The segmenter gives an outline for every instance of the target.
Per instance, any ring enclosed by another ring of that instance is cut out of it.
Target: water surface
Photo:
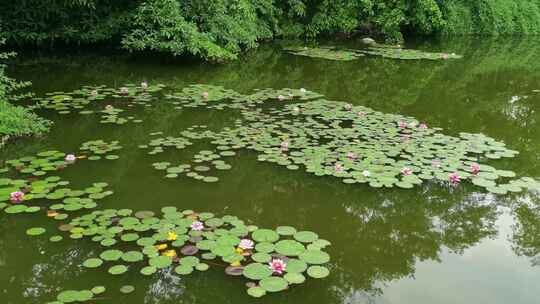
[[[540,253],[540,194],[530,192],[501,196],[484,193],[467,184],[454,189],[431,184],[409,190],[371,188],[365,185],[348,185],[330,177],[319,177],[257,161],[255,153],[244,150],[231,160],[234,169],[221,174],[219,183],[208,184],[184,178],[169,180],[150,166],[162,158],[148,155],[136,146],[149,142],[149,132],[160,131],[172,136],[192,124],[204,124],[216,129],[233,124],[237,116],[228,112],[203,109],[173,110],[170,104],[155,104],[151,107],[130,109],[129,113],[144,120],[143,124],[100,125],[96,116],[45,114],[56,122],[52,132],[40,138],[19,140],[0,150],[0,161],[51,149],[75,152],[81,143],[92,139],[119,140],[124,147],[118,161],[82,163],[60,173],[76,187],[99,181],[107,181],[116,194],[101,201],[100,207],[158,211],[163,205],[212,212],[219,215],[232,214],[261,227],[291,225],[303,230],[312,230],[331,242],[331,276],[322,280],[310,280],[285,292],[255,300],[245,294],[244,280],[227,278],[219,268],[182,277],[167,272],[144,278],[134,270],[115,278],[104,271],[88,270],[80,266],[85,259],[99,254],[101,247],[87,239],[50,243],[47,237],[30,238],[23,233],[29,227],[42,226],[53,232],[55,223],[36,216],[0,216],[0,299],[7,304],[42,303],[53,300],[60,290],[89,288],[105,284],[110,292],[97,303],[343,303],[420,304],[443,303],[537,303],[539,299],[540,266],[534,266],[534,257]],[[70,91],[84,85],[105,85],[117,87],[129,82],[163,83],[176,89],[195,83],[221,85],[242,93],[261,88],[302,87],[324,94],[327,98],[367,106],[379,111],[413,116],[452,135],[462,132],[479,132],[505,142],[509,148],[520,151],[515,159],[493,161],[495,166],[515,171],[518,175],[540,178],[540,92],[540,41],[522,39],[414,41],[409,46],[426,50],[453,52],[464,55],[464,59],[443,61],[400,61],[370,57],[346,62],[298,57],[281,52],[278,45],[265,45],[247,54],[244,59],[225,65],[216,65],[152,56],[132,56],[109,51],[40,53],[22,53],[10,70],[12,76],[32,82],[37,95],[53,91]],[[201,146],[181,152],[166,153],[167,158],[179,162],[189,159]],[[135,285],[136,291],[128,296],[115,291],[124,284]]]

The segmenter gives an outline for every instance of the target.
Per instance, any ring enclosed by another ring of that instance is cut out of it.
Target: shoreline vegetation
[[[41,0],[23,0],[19,1],[4,1],[0,6],[0,24],[10,45],[37,47],[49,47],[62,44],[77,45],[111,44],[129,51],[150,51],[170,54],[174,56],[187,55],[214,62],[222,62],[236,59],[243,50],[256,48],[259,42],[281,38],[315,39],[320,37],[353,36],[373,36],[390,43],[402,43],[405,36],[427,35],[495,35],[538,34],[540,30],[540,3],[535,0],[483,0],[475,1],[453,0],[444,1],[436,0],[358,1],[256,0],[227,1],[223,0],[126,0],[116,1],[94,0],[67,0],[63,1]]]
[[[47,132],[51,124],[50,121],[39,116],[30,109],[26,107],[12,104],[18,100],[29,96],[29,94],[17,94],[17,91],[28,87],[31,84],[27,82],[20,82],[5,75],[6,64],[2,62],[16,55],[12,53],[0,52],[0,149],[6,144],[10,138],[17,137],[37,135]],[[4,42],[0,39],[0,45]]]

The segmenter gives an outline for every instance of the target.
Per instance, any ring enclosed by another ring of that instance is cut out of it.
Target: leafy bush
[[[540,31],[540,4],[538,1],[526,0],[516,0],[512,1],[502,0],[484,0],[476,1],[455,0],[440,2],[446,23],[442,31],[449,34],[488,34],[492,35],[507,34],[538,34]]]
[[[176,0],[149,0],[141,4],[135,13],[133,19],[133,29],[123,38],[123,46],[128,49],[137,50],[147,49],[170,52],[175,55],[188,53],[212,60],[234,59],[242,47],[251,48],[256,46],[258,40],[272,37],[273,31],[261,16],[264,16],[265,0],[259,1],[239,0],[234,3],[227,1],[197,0],[185,1],[180,2]]]
[[[2,145],[3,139],[7,136],[17,136],[38,134],[48,131],[50,123],[49,121],[40,117],[28,109],[21,106],[12,105],[9,101],[15,101],[27,95],[17,95],[16,91],[29,85],[27,82],[19,82],[5,75],[5,64],[0,63],[0,146]],[[14,55],[14,53],[0,53],[0,60],[4,60]],[[0,45],[4,42],[0,39]]]

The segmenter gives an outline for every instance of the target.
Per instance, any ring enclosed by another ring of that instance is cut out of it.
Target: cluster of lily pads
[[[287,52],[296,55],[330,60],[347,61],[354,60],[365,55],[376,56],[387,58],[405,60],[420,60],[422,59],[433,60],[459,59],[463,56],[452,53],[436,53],[398,47],[394,46],[377,45],[364,49],[343,49],[332,47],[288,47],[283,49]]]
[[[162,269],[170,269],[181,275],[187,275],[195,271],[207,271],[211,264],[223,268],[225,273],[232,276],[244,276],[247,280],[248,294],[257,297],[263,296],[267,292],[277,292],[287,289],[290,285],[303,283],[307,276],[314,278],[324,278],[330,273],[325,265],[330,261],[330,256],[322,250],[331,243],[318,237],[316,233],[308,231],[297,231],[294,227],[282,226],[274,230],[261,228],[248,224],[234,216],[217,217],[209,212],[198,213],[191,210],[180,211],[175,207],[163,207],[161,216],[157,216],[151,211],[134,212],[129,209],[115,209],[97,210],[70,221],[72,238],[87,237],[107,248],[97,256],[84,261],[83,266],[90,268],[106,267],[108,272],[113,275],[120,275],[135,267],[142,275],[151,275]],[[122,245],[122,250],[111,247]]]
[[[283,50],[295,55],[331,60],[342,61],[349,61],[354,60],[360,57],[364,56],[364,54],[355,51],[340,49],[333,47],[288,47]]]
[[[0,209],[9,214],[26,213],[33,213],[41,211],[46,207],[48,216],[58,220],[65,220],[68,216],[67,212],[98,207],[96,201],[111,195],[114,192],[104,189],[109,185],[103,182],[95,183],[84,189],[74,189],[68,188],[69,182],[64,180],[57,176],[46,176],[73,164],[80,159],[85,159],[84,154],[78,157],[73,154],[68,154],[58,151],[52,150],[38,153],[34,156],[27,156],[16,159],[5,161],[6,167],[0,169],[0,173],[11,176],[15,174],[22,175],[22,178],[0,177]],[[45,199],[51,204],[47,206],[28,206],[26,203],[37,199]],[[29,231],[29,235],[44,231],[40,228]]]
[[[312,231],[297,231],[295,227],[283,226],[272,229],[264,229],[247,223],[234,216],[229,215],[218,217],[209,212],[198,213],[191,210],[180,211],[175,207],[163,207],[159,216],[152,211],[134,211],[130,209],[100,209],[88,211],[97,207],[96,201],[114,193],[105,189],[108,185],[104,183],[96,183],[82,190],[66,188],[69,183],[56,176],[45,177],[40,175],[31,179],[0,178],[0,209],[9,215],[45,212],[47,216],[60,222],[58,227],[60,231],[69,233],[71,239],[89,238],[105,248],[99,255],[85,260],[81,265],[89,269],[105,267],[110,275],[120,275],[132,268],[138,268],[141,275],[151,275],[159,271],[173,271],[180,275],[187,275],[195,271],[207,271],[211,265],[223,268],[226,274],[232,276],[242,276],[246,279],[247,293],[254,297],[262,297],[268,292],[278,292],[288,289],[291,285],[304,283],[306,276],[317,279],[329,276],[327,265],[331,258],[323,249],[331,244]],[[89,290],[67,290],[60,293],[54,303],[67,303],[89,301],[97,294],[104,292],[104,287],[99,286]],[[8,161],[9,167],[4,168],[1,173],[14,174],[28,174],[23,167],[41,158],[35,157],[24,157],[17,160]],[[63,152],[47,151],[37,154],[55,165],[51,167],[58,170],[66,164],[57,163],[63,157],[68,158]],[[92,141],[83,144],[83,150],[97,150],[106,152],[112,148],[103,147],[104,141]],[[48,231],[40,226],[27,229],[26,234],[30,236],[42,236]],[[205,162],[214,159],[211,153],[200,151],[195,161]],[[52,242],[63,241],[63,235],[53,235],[48,239]],[[126,293],[133,291],[133,287],[127,284],[120,291]],[[193,137],[193,131],[187,131],[184,135]],[[70,220],[70,214],[76,212],[78,216]]]
[[[120,146],[118,141],[114,141],[108,142],[101,140],[93,140],[83,143],[80,148],[81,151],[88,153],[87,159],[92,160],[100,160],[103,155],[105,159],[112,160],[118,159],[119,157],[118,155],[110,153],[116,150],[122,149],[122,146]]]
[[[389,47],[371,47],[366,50],[359,50],[359,52],[367,55],[380,56],[385,58],[405,60],[419,60],[421,59],[432,60],[461,59],[463,57],[454,53],[436,53],[417,50],[412,49],[408,49]]]
[[[46,304],[57,304],[70,303],[85,302],[95,300],[93,301],[101,300],[95,296],[102,296],[107,290],[105,286],[98,285],[90,289],[76,290],[65,290],[59,293],[56,298],[56,301],[49,302]],[[129,294],[135,291],[135,287],[131,285],[123,285],[119,291],[124,294]]]
[[[142,275],[151,275],[160,270],[169,269],[180,275],[187,275],[195,271],[208,271],[210,264],[223,268],[225,273],[231,276],[242,276],[247,279],[247,294],[256,297],[264,296],[268,292],[277,292],[288,289],[290,285],[303,283],[307,276],[318,279],[329,275],[329,270],[325,265],[330,261],[330,257],[323,249],[331,244],[314,233],[310,231],[297,231],[294,227],[280,226],[273,230],[250,225],[236,217],[229,215],[218,217],[208,212],[197,213],[190,210],[179,211],[176,207],[163,207],[161,217],[150,211],[134,211],[130,209],[102,209],[83,214],[59,226],[59,230],[69,233],[70,239],[90,238],[105,248],[98,256],[85,260],[81,266],[92,269],[104,266],[111,275],[120,275],[127,272],[130,268],[137,268]],[[101,184],[94,184],[94,188],[89,188],[72,196],[70,190],[63,204],[53,204],[48,206],[47,214],[55,213],[59,209],[69,212],[77,211],[81,208],[65,208],[71,204],[79,204],[80,200],[71,203],[71,199],[85,193],[96,194]],[[95,292],[69,290],[58,295],[57,301],[62,303],[91,300]],[[28,206],[19,202],[12,202],[11,207],[4,203],[0,206],[7,214],[37,212],[44,207],[43,202],[38,206]],[[44,234],[46,230],[40,227],[27,229],[27,235],[36,236]],[[50,237],[51,242],[61,241],[64,237],[57,235]],[[53,199],[47,195],[34,195],[32,199],[42,198],[48,200]],[[50,190],[59,184],[49,179]],[[53,192],[54,198],[64,197],[63,193]],[[60,218],[56,214],[55,219],[66,220],[67,216]],[[25,204],[29,201],[25,196]]]
[[[234,125],[215,131],[196,125],[181,132],[180,136],[165,136],[153,139],[147,144],[139,147],[150,149],[149,154],[156,155],[171,147],[181,150],[191,146],[194,141],[203,140],[213,144],[215,148],[201,151],[195,155],[191,163],[173,164],[167,161],[159,161],[152,164],[156,169],[166,171],[166,177],[173,178],[182,175],[209,182],[219,181],[218,177],[209,174],[211,169],[226,170],[232,166],[220,158],[235,155],[237,150],[246,149],[257,152],[259,161],[272,162],[292,170],[302,169],[319,176],[331,175],[340,178],[347,184],[365,183],[373,187],[394,187],[409,188],[427,181],[435,181],[456,186],[466,180],[493,193],[502,194],[540,188],[539,182],[529,178],[517,178],[514,172],[497,169],[488,164],[488,160],[514,156],[519,152],[506,148],[504,144],[481,134],[460,133],[459,137],[444,135],[439,128],[432,128],[412,117],[383,113],[364,107],[337,101],[326,100],[321,94],[303,89],[269,89],[257,90],[251,94],[243,94],[218,86],[201,84],[188,86],[177,92],[169,92],[163,96],[177,107],[202,107],[219,110],[228,109],[237,111],[241,115]],[[161,91],[163,86],[133,85],[118,89],[99,88],[99,92],[108,92],[95,98],[110,96],[132,100],[152,100],[159,97],[152,94]],[[103,155],[110,160],[119,157],[108,153],[120,147],[116,142],[92,141],[83,145],[82,150],[93,152],[89,159],[98,159]],[[384,52],[407,52],[401,48],[376,46],[369,49]],[[75,92],[92,95],[89,86]]]
[[[7,172],[9,167],[14,169],[23,174],[31,174],[35,176],[42,176],[47,174],[47,171],[56,171],[64,168],[75,161],[72,155],[57,151],[46,151],[38,153],[36,156],[29,156],[6,161],[5,163],[8,167],[3,169],[2,171]]]
[[[69,92],[55,92],[49,93],[44,97],[34,97],[35,107],[53,110],[60,114],[69,114],[75,111],[83,115],[87,115],[101,113],[101,123],[122,125],[128,122],[141,123],[142,119],[137,119],[132,116],[123,116],[124,109],[122,109],[117,105],[125,105],[129,107],[140,105],[148,107],[151,106],[151,102],[157,98],[154,94],[162,90],[164,86],[160,84],[150,85],[146,82],[143,82],[138,85],[132,84],[127,84],[119,89],[107,87],[103,85],[99,86],[85,86],[80,89]],[[87,109],[86,108],[96,104],[103,104],[106,100],[106,106],[100,106],[103,110]]]
[[[175,178],[182,174],[189,177],[206,182],[216,182],[220,179],[216,176],[202,175],[204,172],[208,172],[213,168],[216,170],[228,170],[233,167],[220,158],[229,157],[236,155],[231,146],[223,145],[219,145],[215,148],[219,151],[202,150],[193,156],[192,164],[185,163],[177,165],[173,165],[169,162],[164,161],[160,162],[156,162],[152,164],[155,169],[166,171],[165,177],[170,178]],[[170,147],[174,147],[178,150],[182,150],[192,145],[194,140],[203,139],[215,133],[207,130],[200,133],[193,130],[200,128],[205,126],[193,126],[183,132],[181,137],[171,137],[171,136],[152,139],[149,144],[138,146],[143,149],[153,148],[148,154],[153,155],[163,153],[165,148]]]
[[[39,180],[12,179],[5,177],[0,179],[0,207],[6,214],[34,213],[46,210],[47,216],[61,221],[68,218],[68,212],[97,208],[97,201],[102,199],[114,193],[105,189],[109,185],[102,182],[94,183],[90,186],[83,189],[74,189],[68,188],[69,182],[64,180],[56,176],[52,176]],[[44,205],[30,206],[29,203],[37,200],[46,200],[50,205]]]
[[[232,167],[221,158],[235,156],[240,149],[256,152],[258,161],[271,162],[291,170],[302,170],[318,176],[333,176],[348,184],[366,184],[374,188],[389,187],[411,188],[430,181],[455,187],[466,180],[495,194],[522,191],[526,189],[540,190],[540,182],[526,177],[517,178],[515,172],[494,168],[489,162],[496,159],[514,157],[518,152],[507,148],[503,143],[481,134],[460,133],[457,137],[443,134],[441,130],[411,117],[382,113],[369,108],[325,99],[321,94],[303,89],[257,90],[251,94],[242,94],[219,86],[193,85],[179,91],[162,96],[177,108],[200,107],[216,110],[232,110],[241,114],[234,124],[219,130],[211,130],[203,125],[194,125],[174,136],[160,136],[163,132],[153,132],[150,143],[138,146],[152,155],[159,155],[169,148],[186,149],[198,141],[204,141],[213,147],[197,151],[190,162],[174,165],[165,160],[152,164],[156,169],[166,171],[166,177],[175,178],[181,174],[208,182],[218,182],[218,177],[205,174],[213,170],[227,170]],[[87,268],[106,268],[111,275],[120,275],[134,268],[144,275],[151,275],[159,271],[173,271],[181,276],[209,269],[210,265],[222,267],[227,275],[245,277],[248,295],[260,297],[269,292],[278,292],[305,281],[306,277],[323,278],[329,275],[328,263],[331,257],[323,250],[331,244],[311,231],[297,231],[294,227],[282,226],[272,229],[259,228],[230,215],[218,217],[212,213],[163,207],[159,216],[152,211],[134,211],[130,209],[96,209],[96,201],[112,194],[105,183],[95,183],[81,191],[68,188],[69,183],[56,176],[45,177],[48,173],[63,169],[80,159],[118,159],[112,152],[122,148],[118,141],[93,140],[82,144],[78,156],[57,151],[46,151],[33,156],[7,161],[0,174],[21,174],[31,178],[0,178],[0,208],[7,214],[25,214],[45,211],[48,216],[60,221],[59,230],[68,232],[71,239],[89,238],[105,248],[100,254],[84,261],[81,265]],[[144,103],[159,98],[152,93],[161,92],[162,86],[141,85],[112,89],[101,87],[85,87],[68,96],[46,98],[42,105],[64,112],[74,108],[78,109],[93,101],[111,98],[127,99],[129,103]],[[91,300],[96,293],[84,290],[62,292],[56,300],[61,303]],[[124,123],[115,107],[104,110],[105,119],[115,123]],[[44,228],[34,227],[27,230],[27,235],[36,236],[46,233]],[[53,235],[49,240],[55,242],[63,239],[62,235]],[[77,217],[70,219],[70,212],[77,212]],[[39,204],[34,206],[28,203],[39,199]]]
[[[439,128],[430,127],[414,118],[395,114],[382,113],[369,108],[336,101],[325,100],[320,94],[302,89],[262,90],[250,95],[245,95],[217,86],[193,85],[179,93],[167,96],[173,100],[181,98],[183,106],[200,106],[201,100],[208,100],[204,107],[215,109],[231,109],[240,110],[242,119],[237,120],[234,126],[215,131],[193,127],[183,132],[181,137],[164,137],[153,140],[143,148],[154,147],[150,154],[159,154],[167,145],[183,149],[192,144],[192,140],[206,140],[215,145],[216,150],[205,150],[207,156],[223,155],[223,151],[247,149],[257,152],[259,160],[278,164],[292,170],[303,169],[318,176],[336,176],[348,184],[365,183],[372,187],[391,187],[410,188],[428,181],[433,181],[455,186],[466,180],[493,193],[502,194],[530,189],[540,189],[540,183],[528,177],[517,178],[514,172],[495,168],[487,163],[491,160],[515,156],[518,152],[507,148],[503,143],[481,134],[460,133],[458,137],[444,135]],[[181,172],[189,172],[190,165],[171,166],[170,162],[158,162],[153,165],[159,170],[167,170],[170,178]]]
[[[121,125],[131,121],[131,122],[136,123],[140,123],[144,120],[139,119],[135,119],[135,117],[133,116],[122,117],[121,113],[125,111],[125,110],[115,107],[111,105],[107,105],[104,110],[101,111],[102,115],[102,120],[99,122],[106,124],[114,124]]]

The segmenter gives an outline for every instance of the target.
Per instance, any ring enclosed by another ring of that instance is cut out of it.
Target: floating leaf
[[[265,295],[266,295],[266,290],[260,287],[252,287],[247,290],[248,295],[253,296],[251,297],[259,298]]]
[[[282,278],[278,277],[267,277],[263,279],[259,282],[259,286],[268,292],[278,292],[284,290],[288,288],[288,284],[286,280]]]
[[[243,271],[243,274],[246,278],[254,280],[260,280],[264,278],[268,277],[272,275],[272,271],[270,270],[268,266],[260,263],[253,263],[246,266]]]
[[[103,263],[104,262],[100,259],[96,258],[91,258],[89,259],[88,259],[83,262],[83,266],[87,268],[96,268],[100,267]]]
[[[30,236],[37,236],[45,233],[47,231],[43,228],[39,227],[34,227],[36,228],[31,228],[26,231],[26,234]]]
[[[129,269],[126,266],[122,265],[116,265],[109,268],[108,272],[113,275],[119,275],[124,273]]]
[[[318,279],[323,278],[328,276],[330,272],[329,271],[326,267],[320,266],[312,266],[307,269],[307,273],[310,277]]]

